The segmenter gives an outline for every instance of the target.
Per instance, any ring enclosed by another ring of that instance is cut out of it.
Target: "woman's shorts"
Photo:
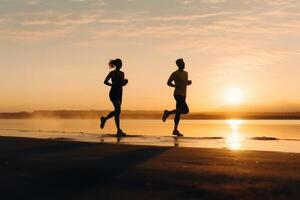
[[[119,101],[121,104],[122,100],[122,92],[118,92],[110,91],[109,95],[110,99],[112,102]]]

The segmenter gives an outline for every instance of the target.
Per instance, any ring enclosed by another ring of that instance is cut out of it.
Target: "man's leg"
[[[182,96],[177,95],[176,97],[175,95],[176,103],[176,109],[174,121],[174,126],[173,135],[180,136],[184,136],[178,131],[178,127],[180,120],[181,114],[183,113],[184,103],[184,97]]]
[[[170,116],[168,115],[176,114],[176,110],[172,110],[172,111],[165,110],[162,117],[162,119],[165,123],[166,119]]]
[[[174,120],[174,131],[178,131],[178,127],[180,119],[180,113],[176,113]]]
[[[168,111],[167,110],[168,114],[169,115],[176,114],[177,110],[175,109],[176,110]]]

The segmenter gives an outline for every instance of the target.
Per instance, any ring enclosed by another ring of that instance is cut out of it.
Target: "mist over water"
[[[102,142],[132,144],[169,146],[195,147],[224,148],[235,150],[264,150],[271,151],[300,152],[300,120],[204,120],[182,120],[179,128],[186,137],[175,140],[171,136],[173,125],[173,120],[168,120],[165,124],[159,120],[121,120],[122,129],[131,137],[127,137],[119,141],[113,136],[116,132],[113,120],[108,121],[103,131],[99,127],[99,121],[96,119],[87,119],[83,120],[75,119],[22,119],[10,120],[0,120],[0,136],[10,136],[42,138],[51,138],[68,139],[93,142]]]

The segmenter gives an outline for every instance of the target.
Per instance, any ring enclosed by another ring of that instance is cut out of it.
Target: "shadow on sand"
[[[114,184],[114,179],[120,176],[128,171],[134,169],[138,165],[170,149],[166,147],[143,147],[117,152],[112,155],[105,156],[89,155],[84,152],[90,152],[95,147],[101,145],[105,146],[105,144],[94,144],[60,141],[48,141],[33,139],[0,138],[2,149],[10,145],[16,147],[7,152],[2,151],[0,156],[1,170],[1,186],[4,193],[8,199],[20,199],[26,197],[33,199],[79,198],[78,194],[82,194],[102,186]],[[16,145],[23,142],[28,145]],[[72,193],[77,195],[72,197]]]

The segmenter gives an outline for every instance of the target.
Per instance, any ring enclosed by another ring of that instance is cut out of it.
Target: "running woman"
[[[113,69],[114,68],[107,76],[104,81],[104,84],[111,87],[109,94],[110,99],[114,107],[114,111],[110,112],[106,117],[101,117],[100,121],[100,125],[101,129],[103,129],[107,120],[113,117],[114,117],[117,130],[117,134],[115,135],[118,137],[122,137],[127,135],[121,130],[120,125],[120,118],[122,99],[123,90],[123,86],[127,85],[128,81],[129,80],[125,79],[125,73],[120,70],[122,67],[122,60],[120,59],[114,59],[116,60],[111,60],[109,63],[109,67]]]

